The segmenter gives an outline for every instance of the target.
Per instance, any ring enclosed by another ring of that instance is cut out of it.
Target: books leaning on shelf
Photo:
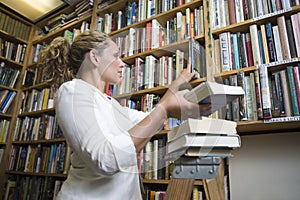
[[[236,122],[219,119],[207,118],[201,119],[188,119],[181,124],[168,132],[168,141],[166,147],[166,160],[177,159],[182,155],[187,156],[216,156],[227,157],[231,155],[231,151],[232,149],[240,147],[241,143],[240,138],[236,131]]]
[[[235,99],[239,97],[241,97],[245,95],[245,93],[242,87],[238,86],[233,86],[221,84],[214,82],[207,81],[200,84],[194,88],[185,95],[185,98],[189,101],[196,103],[202,104],[206,104],[210,103],[211,105],[211,110],[204,115],[208,115],[218,110],[223,107],[227,104],[231,102]]]

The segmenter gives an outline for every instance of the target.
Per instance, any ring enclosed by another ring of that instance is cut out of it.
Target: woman
[[[56,114],[58,122],[72,151],[70,168],[67,179],[63,185],[57,199],[89,199],[114,199],[135,200],[142,199],[137,168],[137,154],[147,143],[168,117],[180,118],[199,117],[200,110],[206,112],[211,106],[201,106],[189,102],[183,97],[187,90],[178,91],[181,85],[190,81],[194,74],[186,70],[175,80],[153,111],[149,114],[123,107],[114,99],[104,93],[105,83],[116,84],[120,82],[124,65],[119,56],[119,50],[117,46],[106,34],[96,32],[86,32],[76,37],[71,46],[68,44],[67,40],[61,37],[54,39],[50,45],[40,54],[40,63],[45,67],[47,72],[56,87],[60,86],[57,95]]]

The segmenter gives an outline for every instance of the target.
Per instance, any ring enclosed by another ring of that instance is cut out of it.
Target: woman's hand
[[[179,90],[182,87],[191,89],[192,87],[189,83],[191,80],[195,75],[195,72],[191,73],[191,63],[190,58],[187,65],[187,66],[181,73],[177,78],[177,79],[173,81],[169,88],[169,90],[171,90],[175,92]]]
[[[175,81],[173,81],[171,85],[163,97],[160,101],[158,105],[162,107],[165,111],[167,116],[170,117],[181,119],[192,118],[198,118],[203,114],[210,110],[211,109],[211,105],[209,104],[205,105],[201,105],[187,101],[184,96],[190,90],[186,89],[180,91],[180,88],[184,85],[185,87],[190,86],[188,87],[192,88],[189,83],[189,82],[193,77],[196,73],[191,73],[191,69],[190,60],[187,67],[187,68],[182,71],[182,72]]]

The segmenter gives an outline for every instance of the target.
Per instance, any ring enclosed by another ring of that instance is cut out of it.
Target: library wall
[[[299,199],[300,193],[299,187],[300,183],[300,155],[299,157],[300,147],[299,143],[300,139],[300,132],[295,132],[291,133],[288,132],[284,133],[279,133],[260,135],[242,136],[242,147],[233,151],[234,157],[229,160],[230,188],[231,200],[275,200],[279,199],[290,200],[294,200]]]

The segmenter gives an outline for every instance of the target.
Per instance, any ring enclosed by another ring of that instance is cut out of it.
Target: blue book
[[[239,69],[241,68],[240,61],[240,54],[239,49],[238,38],[236,33],[235,33],[231,35],[233,47],[233,51],[234,59],[235,69]]]

